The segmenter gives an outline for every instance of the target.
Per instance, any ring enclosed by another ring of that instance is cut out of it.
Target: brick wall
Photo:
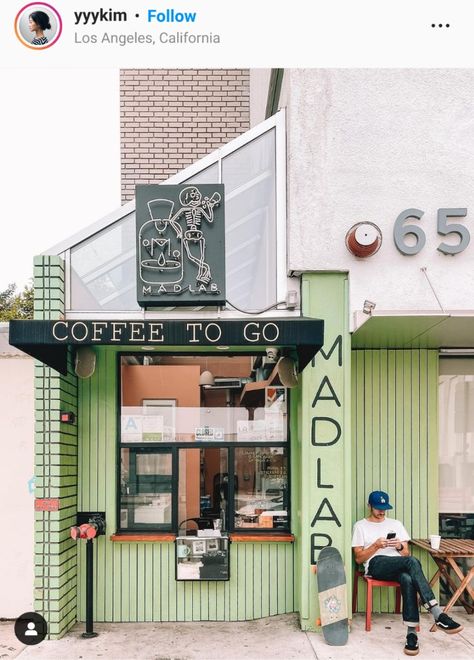
[[[169,69],[134,69],[121,71],[121,162],[122,204],[130,200],[135,194],[135,183],[157,183],[167,178],[249,129],[250,123],[249,100],[249,71],[238,69],[185,70]]]

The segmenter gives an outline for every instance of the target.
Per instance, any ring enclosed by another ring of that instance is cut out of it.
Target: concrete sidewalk
[[[96,624],[95,630],[100,633],[96,639],[84,640],[80,635],[85,625],[79,624],[60,641],[45,641],[36,646],[25,647],[14,636],[12,622],[0,622],[0,659],[8,659],[18,657],[22,660],[36,659],[49,660],[95,660],[107,658],[113,660],[180,660],[247,659],[262,660],[270,658],[320,660],[393,660],[405,657],[403,647],[406,630],[402,625],[399,616],[385,615],[374,615],[371,633],[364,632],[364,615],[355,615],[348,644],[343,647],[331,647],[325,644],[322,635],[300,631],[297,615],[285,615],[249,622],[227,623],[152,623]],[[465,660],[474,658],[474,617],[456,611],[455,618],[466,626],[462,634],[429,633],[431,618],[426,615],[422,616],[419,657],[432,658],[442,656],[447,660]]]

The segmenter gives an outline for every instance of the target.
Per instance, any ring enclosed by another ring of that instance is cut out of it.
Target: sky
[[[0,88],[3,94],[0,109],[0,124],[2,131],[0,158],[2,201],[0,232],[0,292],[10,283],[16,283],[21,290],[33,273],[33,257],[120,207],[120,160],[119,69],[50,69],[46,70],[0,69]]]

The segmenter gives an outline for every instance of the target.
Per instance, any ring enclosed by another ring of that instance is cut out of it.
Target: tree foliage
[[[8,321],[14,319],[32,319],[34,307],[34,291],[32,285],[24,287],[23,291],[17,292],[17,285],[12,283],[8,285],[6,289],[0,293],[0,321]]]

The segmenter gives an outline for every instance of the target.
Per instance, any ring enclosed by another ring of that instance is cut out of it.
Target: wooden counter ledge
[[[278,535],[274,534],[253,534],[231,533],[230,536],[230,540],[233,542],[294,542],[294,535],[290,534],[282,534]]]
[[[163,534],[130,534],[114,534],[110,536],[110,540],[114,542],[174,542],[176,538],[176,535],[167,533]]]

